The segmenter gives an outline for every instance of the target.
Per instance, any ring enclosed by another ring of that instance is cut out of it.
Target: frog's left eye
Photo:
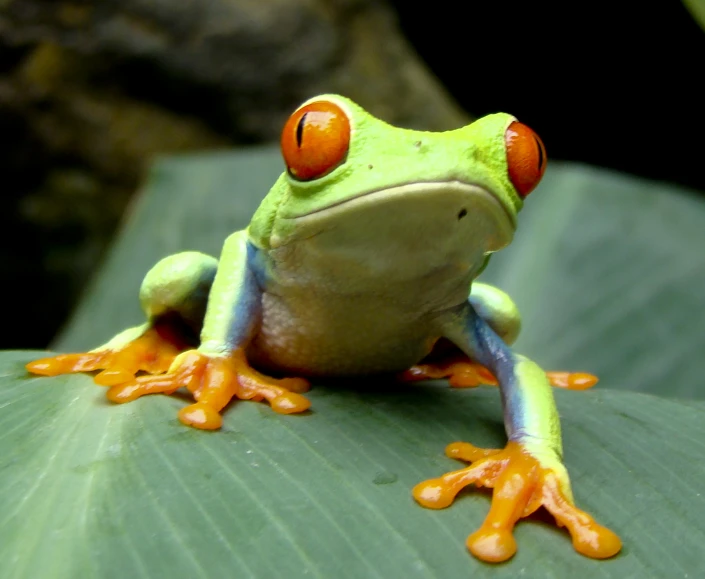
[[[290,174],[298,180],[306,181],[320,177],[330,172],[343,162],[347,154],[350,141],[350,122],[346,113],[337,105],[332,102],[322,100],[310,103],[299,109],[291,115],[284,127],[281,138],[281,148],[284,159]]]
[[[518,193],[522,198],[527,196],[539,183],[544,173],[547,162],[545,148],[541,140],[532,129],[522,123],[515,121],[510,124],[505,133],[505,139],[509,176]]]

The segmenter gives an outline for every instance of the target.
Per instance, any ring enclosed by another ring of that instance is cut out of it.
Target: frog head
[[[397,128],[379,120],[348,99],[335,95],[321,95],[306,102],[289,117],[280,140],[286,168],[256,213],[250,228],[250,236],[258,246],[288,259],[316,260],[320,268],[341,267],[368,277],[377,272],[408,278],[429,275],[442,268],[477,274],[489,254],[506,246],[512,239],[524,197],[540,182],[547,159],[543,145],[533,131],[505,113],[491,114],[461,128],[445,132],[426,132]]]

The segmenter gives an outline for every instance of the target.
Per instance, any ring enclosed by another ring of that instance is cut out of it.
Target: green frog
[[[548,373],[510,347],[520,328],[520,317],[512,300],[500,289],[474,282],[492,254],[510,244],[525,197],[539,184],[546,166],[546,151],[537,134],[507,113],[492,114],[459,129],[441,133],[412,131],[388,125],[341,95],[322,95],[303,103],[285,123],[280,144],[286,168],[263,200],[248,227],[227,237],[219,259],[194,251],[166,257],[147,273],[139,293],[146,323],[124,331],[92,352],[59,355],[27,364],[29,372],[46,375],[99,370],[94,381],[109,388],[107,395],[112,402],[125,403],[144,395],[187,389],[195,401],[178,412],[182,424],[201,429],[220,429],[223,410],[232,399],[267,401],[277,413],[298,413],[310,408],[305,393],[310,378],[396,373],[405,380],[447,377],[455,387],[495,382],[500,387],[508,442],[504,449],[480,449],[468,443],[453,443],[445,450],[449,456],[471,463],[464,468],[418,484],[412,491],[416,501],[427,508],[447,508],[461,489],[472,484],[494,488],[488,519],[467,540],[467,548],[483,561],[500,562],[512,557],[517,547],[512,531],[516,522],[543,506],[571,533],[575,549],[587,557],[609,558],[621,550],[620,538],[574,505],[569,478],[563,463],[560,424],[550,384],[581,389],[596,382],[589,374]]]

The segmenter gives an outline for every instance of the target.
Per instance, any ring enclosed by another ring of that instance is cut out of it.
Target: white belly
[[[433,333],[432,315],[412,312],[389,299],[351,296],[308,295],[284,299],[270,294],[264,294],[261,326],[248,351],[248,358],[256,367],[294,375],[318,376],[363,374],[404,371],[428,354],[439,336]]]

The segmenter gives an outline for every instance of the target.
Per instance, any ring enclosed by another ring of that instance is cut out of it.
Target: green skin
[[[507,348],[519,332],[520,320],[516,307],[506,294],[491,286],[471,283],[485,265],[490,254],[510,244],[523,202],[509,179],[504,132],[516,118],[499,112],[462,128],[444,133],[420,132],[393,127],[377,119],[349,100],[333,94],[315,98],[333,101],[349,115],[352,136],[345,162],[324,176],[303,183],[283,172],[263,201],[247,229],[232,234],[225,243],[220,260],[192,251],[164,258],[146,276],[139,295],[149,322],[120,334],[103,347],[118,348],[141,334],[155,318],[167,311],[176,311],[198,328],[205,309],[199,352],[212,357],[228,356],[234,349],[243,349],[252,364],[261,369],[302,376],[331,376],[403,371],[422,360],[440,338],[446,338],[473,359],[488,367],[499,379],[508,439],[519,443],[544,466],[558,473],[566,496],[571,493],[563,463],[559,420],[549,382],[537,364]]]

